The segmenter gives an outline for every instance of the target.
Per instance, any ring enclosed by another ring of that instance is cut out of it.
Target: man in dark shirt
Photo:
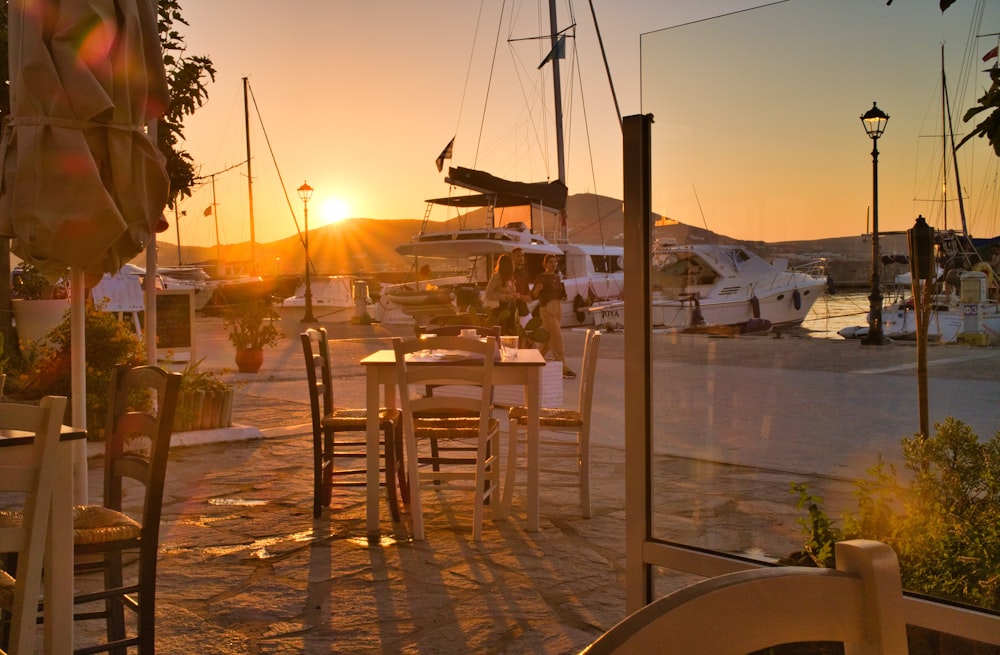
[[[539,299],[539,310],[543,326],[550,336],[549,341],[539,348],[543,354],[551,350],[555,359],[563,363],[563,378],[576,378],[576,373],[570,369],[565,359],[563,340],[561,330],[562,301],[565,296],[565,292],[562,281],[558,272],[558,256],[549,253],[544,259],[545,271],[536,278],[532,291],[532,296]]]
[[[517,300],[518,316],[527,316],[529,312],[527,303],[531,300],[530,284],[528,275],[525,265],[525,255],[523,249],[519,247],[515,247],[511,252],[514,268],[513,278],[516,290],[519,296]]]

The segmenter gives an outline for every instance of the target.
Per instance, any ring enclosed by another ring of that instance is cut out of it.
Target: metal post
[[[878,214],[878,162],[877,137],[873,137],[872,159],[873,163],[873,200],[872,223],[872,260],[869,320],[869,333],[861,342],[866,345],[884,345],[885,341],[883,333],[882,314],[882,305],[883,299],[880,288],[880,275],[879,271],[880,255]]]
[[[311,267],[309,245],[308,201],[308,197],[304,199],[304,238],[305,260],[305,312],[302,323],[313,323],[317,321],[313,313],[311,285]]]
[[[889,342],[884,338],[882,315],[882,297],[880,287],[880,257],[878,211],[878,157],[877,142],[884,130],[889,117],[873,103],[873,107],[860,117],[866,132],[873,142],[872,158],[873,166],[872,248],[871,283],[869,318],[869,333],[861,342],[866,345],[883,345]]]

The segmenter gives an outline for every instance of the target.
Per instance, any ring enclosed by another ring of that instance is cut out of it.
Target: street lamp
[[[312,302],[309,242],[308,202],[312,196],[314,190],[305,182],[297,190],[298,194],[304,205],[304,238],[305,260],[305,312],[301,322],[306,323],[312,323],[317,321],[313,314]]]
[[[882,312],[882,297],[880,289],[879,261],[880,257],[878,215],[878,158],[877,141],[884,131],[889,117],[873,103],[873,107],[860,117],[866,132],[873,142],[872,158],[873,162],[873,181],[871,285],[869,317],[869,333],[861,342],[866,345],[883,345],[887,343],[883,333]]]

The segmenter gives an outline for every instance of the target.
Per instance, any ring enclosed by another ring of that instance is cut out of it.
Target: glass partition
[[[641,36],[642,114],[652,114],[650,194],[655,245],[647,260],[651,267],[650,385],[649,513],[651,541],[685,547],[692,555],[650,557],[658,592],[666,575],[713,570],[695,562],[721,553],[748,564],[797,561],[823,514],[844,530],[846,509],[861,518],[857,483],[897,469],[902,487],[911,483],[901,441],[920,432],[916,347],[911,339],[873,346],[840,335],[867,324],[873,254],[885,300],[908,290],[895,282],[907,269],[905,232],[921,214],[938,230],[967,228],[978,237],[1000,236],[990,184],[998,158],[981,138],[958,151],[966,219],[960,216],[945,106],[950,108],[957,142],[970,128],[960,118],[990,83],[983,57],[997,44],[1000,7],[961,1],[942,14],[934,3],[804,0],[780,3],[647,33]],[[1000,397],[999,348],[933,345],[928,350],[928,410],[931,426],[954,416],[986,443],[1000,428],[993,400]],[[890,116],[884,135],[873,145],[859,118],[874,102]],[[822,260],[834,274],[832,285],[809,282],[820,276],[813,260]],[[872,252],[873,216],[881,219],[879,252]],[[819,498],[822,514],[809,515],[808,506]],[[952,587],[951,599],[976,602]],[[942,99],[942,80],[950,91],[947,104]]]

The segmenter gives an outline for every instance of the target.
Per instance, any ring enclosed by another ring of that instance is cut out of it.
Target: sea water
[[[837,332],[845,327],[866,326],[869,307],[869,292],[840,292],[835,294],[825,294],[816,302],[803,322],[801,328],[809,338],[818,338],[843,339]]]

